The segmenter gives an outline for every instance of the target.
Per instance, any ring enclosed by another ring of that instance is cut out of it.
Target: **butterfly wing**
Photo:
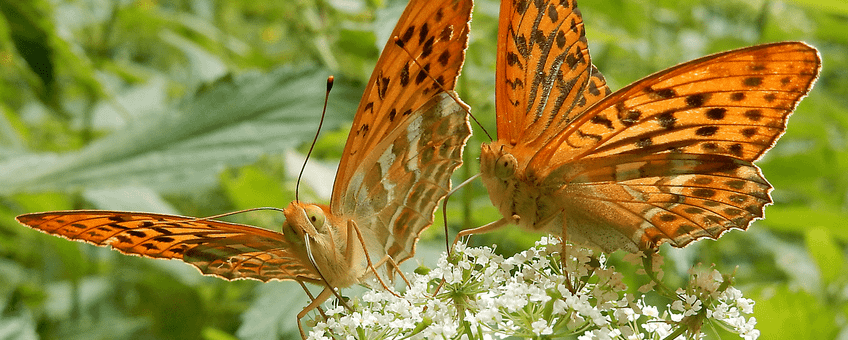
[[[364,233],[371,259],[377,261],[386,254],[399,263],[413,255],[415,243],[421,231],[432,223],[436,204],[450,189],[450,175],[461,163],[462,148],[470,133],[464,106],[449,96],[445,91],[453,92],[464,58],[467,43],[472,2],[459,0],[411,1],[392,33],[401,43],[403,48],[391,40],[386,44],[358,109],[339,167],[331,201],[332,213],[353,219]]]
[[[332,201],[338,201],[349,185],[353,172],[357,171],[362,160],[375,151],[375,146],[384,140],[415,111],[443,89],[453,90],[464,60],[468,34],[472,1],[460,0],[410,1],[390,36],[397,37],[404,47],[400,47],[391,38],[386,44],[369,81],[355,116],[335,181]],[[441,86],[435,84],[433,79],[437,80]]]
[[[611,93],[602,75],[591,63],[581,14],[574,1],[505,1],[501,3],[496,74],[497,131],[499,140],[513,145],[545,143],[587,107]]]
[[[309,262],[299,258],[283,234],[250,226],[218,221],[171,215],[117,211],[97,211],[75,210],[27,214],[16,217],[21,224],[49,234],[101,246],[108,246],[125,254],[164,259],[179,259],[196,267],[205,275],[216,276],[227,280],[252,279],[261,281],[278,280],[299,280],[318,282],[320,278],[301,264]]]
[[[680,247],[702,237],[716,238],[730,228],[745,229],[752,220],[762,217],[764,206],[771,202],[769,195],[771,187],[752,162],[762,157],[785,131],[787,120],[801,99],[809,92],[819,73],[821,61],[816,49],[799,42],[785,42],[755,46],[717,54],[691,61],[646,77],[605,98],[580,115],[574,122],[536,153],[527,166],[526,174],[549,180],[547,186],[559,188],[555,194],[569,219],[565,221],[569,228],[604,228],[618,231],[639,248],[653,247],[665,241]],[[594,243],[608,249],[614,237],[599,231]]]
[[[412,257],[419,234],[433,222],[433,215],[438,202],[450,191],[450,177],[454,170],[461,165],[462,149],[471,132],[467,120],[457,117],[465,117],[466,111],[447,94],[441,93],[411,115],[416,118],[400,127],[376,148],[382,153],[375,153],[364,159],[363,164],[370,165],[361,167],[354,175],[354,183],[362,183],[357,186],[351,186],[345,196],[346,209],[351,209],[351,215],[357,216],[357,222],[371,230],[369,248],[373,260],[379,260],[379,255],[386,254],[398,263]]]

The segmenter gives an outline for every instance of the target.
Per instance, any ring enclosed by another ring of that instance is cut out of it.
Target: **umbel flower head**
[[[567,337],[586,339],[698,339],[703,337],[703,324],[718,325],[747,339],[756,339],[760,332],[754,328],[757,320],[744,316],[752,313],[754,302],[743,297],[740,291],[730,286],[730,279],[714,269],[692,269],[688,286],[672,291],[661,283],[662,272],[651,268],[659,268],[663,260],[657,255],[630,256],[629,260],[643,260],[648,270],[643,272],[653,279],[652,283],[640,288],[640,295],[628,294],[623,275],[607,265],[606,257],[591,250],[567,244],[563,247],[558,240],[544,237],[532,248],[505,259],[488,247],[468,248],[459,243],[451,254],[441,256],[436,268],[425,274],[410,274],[411,284],[399,297],[385,291],[373,290],[354,300],[352,312],[339,307],[328,310],[326,320],[319,321],[309,334],[309,339],[500,339],[512,336],[537,339]],[[671,302],[662,308],[647,304],[643,294],[649,292],[666,293]],[[559,253],[567,254],[563,262]]]

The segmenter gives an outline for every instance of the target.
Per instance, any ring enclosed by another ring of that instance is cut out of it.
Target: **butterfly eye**
[[[309,221],[315,228],[318,232],[322,232],[326,229],[325,226],[325,215],[322,209],[317,206],[313,205],[305,208],[306,215]]]
[[[498,158],[494,168],[494,172],[497,177],[501,179],[506,179],[511,177],[514,175],[516,166],[516,160],[514,156],[510,154],[504,154]]]

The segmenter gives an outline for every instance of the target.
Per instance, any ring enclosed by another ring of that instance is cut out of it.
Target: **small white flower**
[[[749,340],[754,340],[758,338],[760,334],[760,331],[754,328],[756,325],[756,319],[752,316],[745,325],[740,330],[740,334],[744,339]]]
[[[564,302],[562,299],[558,299],[554,301],[553,306],[553,313],[556,314],[563,314],[568,310],[568,306],[565,301]]]
[[[588,331],[578,338],[579,340],[585,339],[610,340],[612,335],[610,330],[605,328],[599,328],[601,329],[592,330]]]
[[[641,325],[644,329],[650,333],[656,334],[660,339],[664,338],[668,336],[672,333],[672,329],[671,325],[665,322],[661,322],[647,322]]]
[[[642,308],[643,314],[652,318],[659,318],[659,314],[658,309],[654,306],[644,306],[643,304]]]
[[[742,312],[742,313],[749,314],[753,313],[753,308],[755,303],[753,300],[739,297],[741,298],[736,299],[736,304]]]
[[[590,250],[565,244],[567,255],[563,257],[567,276],[560,275],[560,246],[557,239],[543,238],[535,247],[507,259],[494,254],[492,248],[469,248],[460,244],[451,259],[455,264],[448,263],[446,254],[439,258],[439,266],[425,275],[407,275],[413,281],[400,298],[380,289],[364,294],[354,305],[357,311],[347,312],[341,305],[330,308],[327,320],[318,323],[309,334],[310,339],[350,339],[359,338],[362,334],[390,339],[408,338],[413,340],[435,338],[479,339],[499,339],[531,332],[538,335],[553,334],[553,325],[572,331],[582,330],[581,339],[621,339],[636,340],[665,338],[680,327],[672,322],[697,313],[705,308],[707,318],[724,323],[745,339],[756,339],[760,333],[755,329],[756,319],[742,316],[753,311],[754,301],[742,297],[742,293],[731,286],[721,292],[709,290],[718,288],[725,279],[715,270],[692,270],[688,288],[676,290],[678,299],[671,302],[662,315],[656,306],[647,305],[643,295],[622,294],[626,289],[622,274],[606,266],[606,255],[595,254]],[[457,296],[446,290],[458,289],[464,302],[460,311],[452,298],[432,298],[431,281],[443,279],[448,283],[439,296]],[[547,302],[552,302],[552,318],[544,318],[541,313]],[[460,328],[456,314],[461,314],[469,326]],[[661,265],[662,256],[652,255],[652,264]],[[655,282],[641,288],[652,291]],[[661,275],[661,268],[654,266],[653,270]],[[632,255],[634,261],[639,262],[639,255]],[[703,334],[694,334],[693,338],[702,338]],[[420,329],[414,336],[411,329]]]
[[[531,326],[534,334],[539,335],[548,335],[553,333],[552,327],[548,326],[546,319],[545,321],[543,318],[532,323]]]
[[[739,290],[733,287],[728,287],[722,294],[721,298],[728,300],[736,300],[742,298],[742,292]]]

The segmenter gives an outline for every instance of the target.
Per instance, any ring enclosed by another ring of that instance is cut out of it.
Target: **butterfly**
[[[390,275],[400,263],[412,257],[419,234],[432,223],[436,205],[449,191],[451,173],[461,165],[463,147],[471,133],[465,104],[452,92],[465,59],[472,2],[464,0],[413,0],[407,6],[378,60],[356,113],[337,173],[329,206],[293,201],[283,211],[286,219],[281,232],[210,219],[137,212],[84,210],[34,213],[17,216],[19,223],[46,233],[100,246],[109,246],[125,254],[154,258],[179,259],[196,267],[203,274],[227,279],[290,280],[324,285],[325,289],[298,315],[298,320],[325,301],[338,289],[364,282],[370,276],[380,277],[375,268],[384,267]]]
[[[500,14],[496,74],[497,141],[481,146],[481,177],[492,201],[504,218],[477,228],[462,231],[457,238],[514,224],[529,230],[559,235],[576,243],[611,252],[621,248],[631,252],[654,249],[664,242],[680,248],[700,238],[717,238],[728,229],[746,229],[752,221],[763,217],[764,206],[771,203],[771,186],[753,162],[761,158],[784,132],[789,115],[812,87],[819,74],[821,59],[816,49],[801,42],[783,42],[754,46],[702,57],[650,75],[612,94],[603,76],[591,62],[582,17],[574,1],[502,1]]]

